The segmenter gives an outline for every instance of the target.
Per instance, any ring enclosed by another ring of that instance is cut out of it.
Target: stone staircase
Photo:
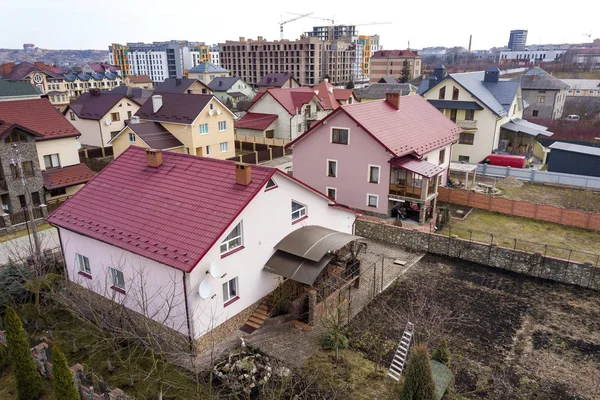
[[[271,294],[265,297],[246,322],[245,325],[240,328],[243,331],[250,334],[256,330],[261,328],[267,318],[269,318],[270,310],[270,306]]]

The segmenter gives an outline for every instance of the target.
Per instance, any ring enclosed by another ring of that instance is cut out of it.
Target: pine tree
[[[354,89],[355,85],[353,81],[354,80],[349,80],[346,85],[346,89]]]
[[[432,356],[433,359],[438,361],[444,364],[445,365],[449,365],[450,360],[451,356],[448,344],[446,339],[442,338],[438,346],[434,352]]]
[[[54,391],[58,400],[79,400],[80,396],[75,385],[75,382],[71,371],[69,368],[66,357],[60,349],[55,347],[53,350],[53,369],[52,369],[54,384]]]
[[[402,68],[400,78],[399,76],[399,81],[400,83],[404,83],[408,82],[411,78],[410,66],[409,65],[408,60],[404,60]]]
[[[406,369],[405,380],[400,395],[400,400],[433,400],[435,396],[435,386],[431,369],[427,347],[423,344],[418,344],[413,349],[407,362]]]
[[[12,307],[7,306],[5,318],[5,324],[7,344],[14,375],[16,380],[19,400],[38,400],[43,394],[43,384],[42,379],[36,368],[35,362],[32,357],[26,333],[18,316]]]

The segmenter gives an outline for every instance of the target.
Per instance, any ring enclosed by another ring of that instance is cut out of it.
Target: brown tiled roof
[[[0,102],[0,119],[8,123],[16,123],[44,135],[44,137],[35,140],[44,140],[74,136],[79,136],[80,132],[50,103],[48,99],[40,98],[41,99],[21,100]]]
[[[141,83],[152,83],[152,82],[151,78],[147,75],[129,75],[128,77],[132,83],[138,84]]]
[[[196,79],[180,78],[167,78],[155,88],[154,93],[159,94],[171,93],[182,94],[186,93],[189,88],[195,83],[197,82],[208,89],[208,86]]]
[[[271,123],[279,117],[275,114],[271,114],[257,113],[247,112],[244,116],[235,123],[235,128],[239,128],[255,130],[264,130],[268,128]]]
[[[160,124],[156,122],[141,122],[139,123],[129,123],[128,126],[133,132],[152,148],[159,149],[170,149],[183,146],[183,143],[173,135],[165,128]]]
[[[262,79],[258,82],[257,87],[277,87],[281,88],[282,85],[290,79],[295,79],[291,73],[269,73],[262,77]]]
[[[44,186],[47,190],[51,190],[61,188],[68,187],[80,184],[86,183],[93,178],[94,174],[85,164],[82,163],[60,168],[49,169],[42,172]]]
[[[135,115],[140,117],[140,119],[150,121],[186,124],[191,124],[207,105],[213,97],[213,95],[205,94],[187,94],[161,93],[163,106],[154,114],[153,109],[152,98],[145,102],[143,106],[139,109]]]
[[[371,58],[385,58],[404,57],[417,58],[421,58],[415,50],[381,50],[374,53]]]
[[[125,95],[112,93],[110,92],[99,91],[95,92],[87,92],[83,94],[74,102],[68,108],[76,114],[80,119],[100,120],[120,101],[124,98],[128,98]],[[136,102],[131,99],[127,99],[127,101]],[[66,115],[67,110],[65,110]]]

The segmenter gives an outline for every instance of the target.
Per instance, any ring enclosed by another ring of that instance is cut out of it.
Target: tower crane
[[[293,14],[297,16],[293,18],[279,23],[280,27],[280,39],[283,39],[283,25],[297,20],[312,15],[312,11],[311,13],[299,14]]]

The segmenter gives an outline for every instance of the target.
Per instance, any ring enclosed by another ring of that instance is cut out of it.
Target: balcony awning
[[[319,226],[305,226],[292,232],[282,239],[275,247],[276,251],[265,265],[264,270],[305,284],[312,285],[318,276],[331,260],[333,252],[338,250],[350,242],[361,238],[360,237]]]
[[[500,127],[506,130],[518,133],[522,133],[527,135],[534,136],[534,137],[540,135],[548,137],[552,136],[554,133],[547,131],[548,128],[544,126],[532,123],[528,121],[519,118],[515,118],[504,124]]]
[[[445,100],[441,100],[429,99],[428,102],[435,107],[439,109],[445,109],[468,110],[483,110],[483,107],[477,103],[473,101],[465,101]]]
[[[390,161],[390,164],[396,167],[404,169],[415,173],[422,176],[429,178],[433,177],[443,172],[447,168],[437,165],[433,164],[423,160],[420,160],[412,156],[404,156],[397,159]]]

